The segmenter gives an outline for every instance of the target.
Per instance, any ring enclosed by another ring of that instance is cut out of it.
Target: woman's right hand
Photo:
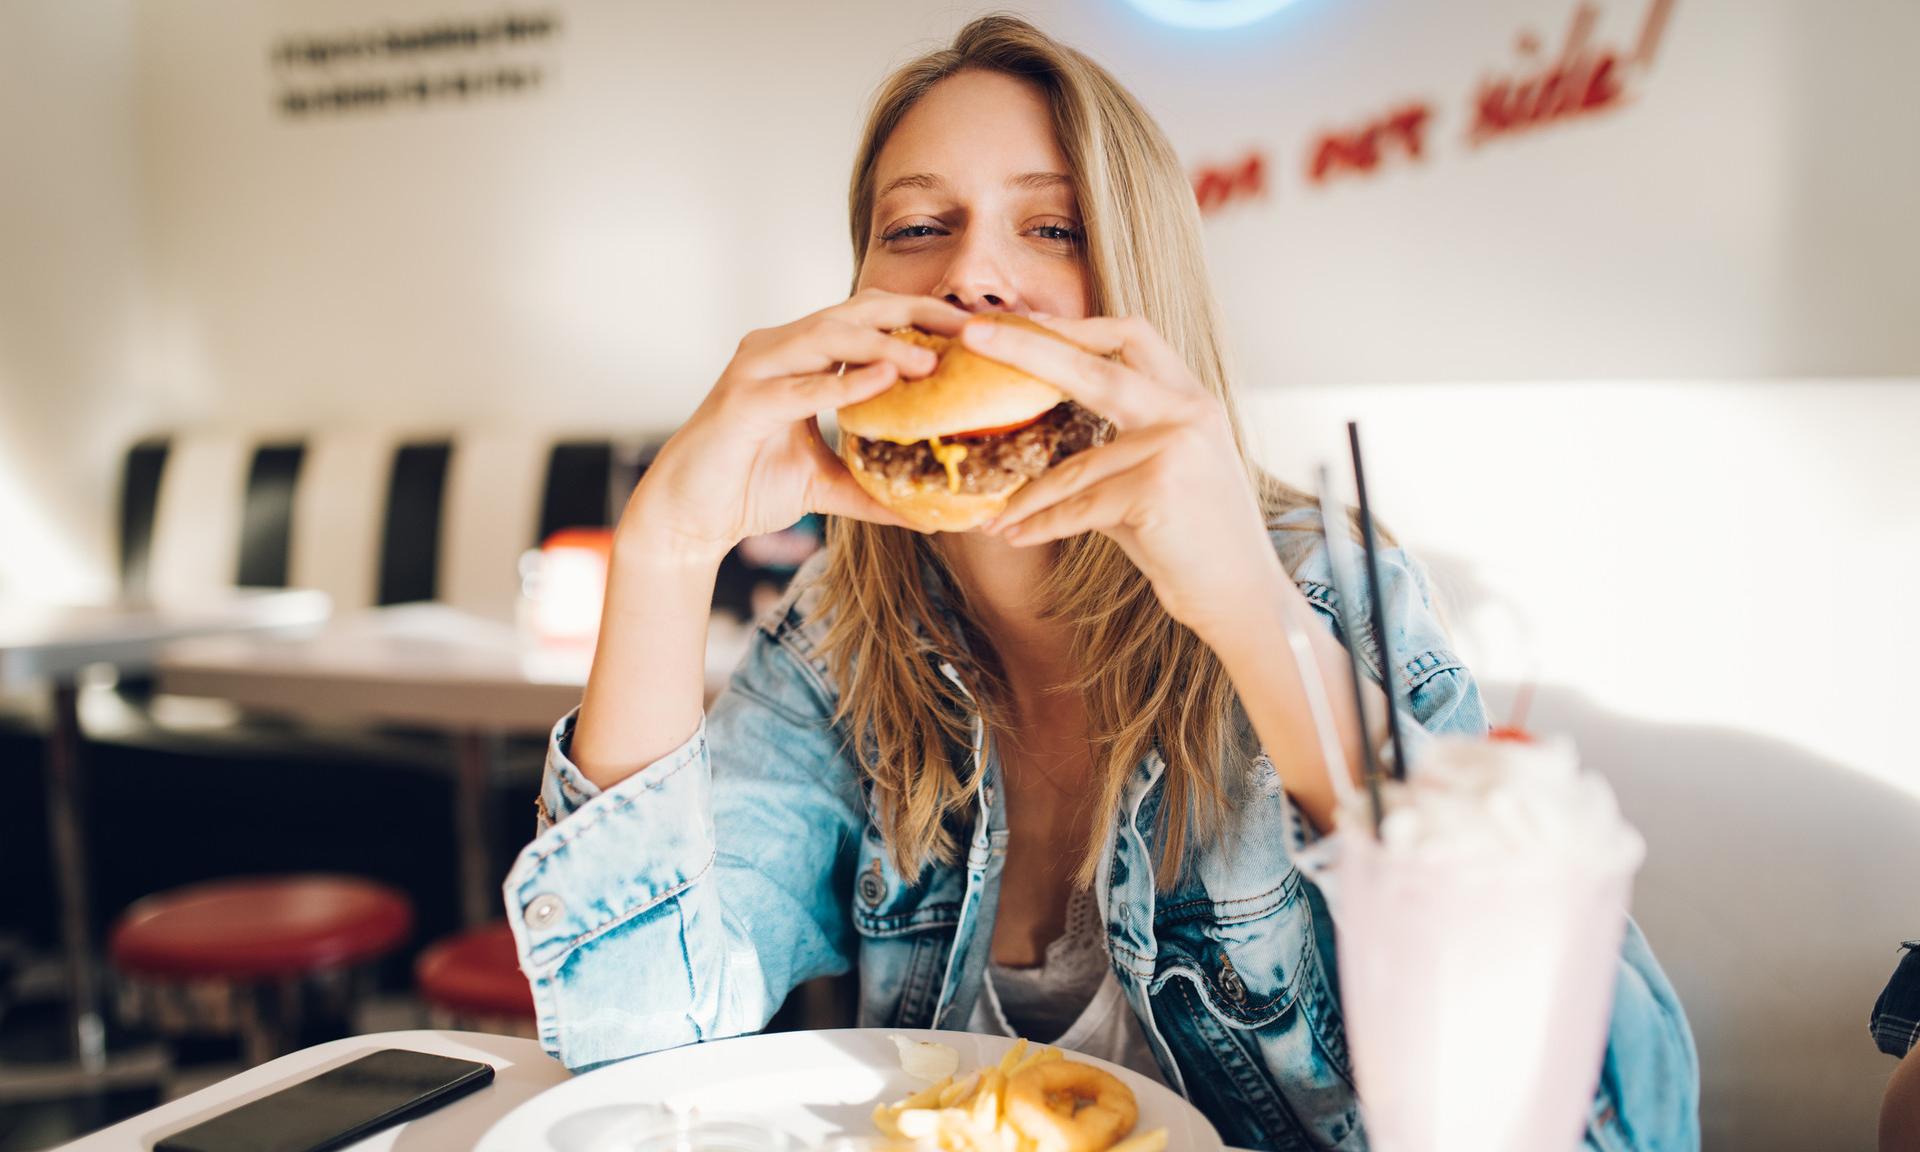
[[[957,335],[970,313],[939,299],[866,289],[845,301],[784,326],[750,332],[700,407],[660,451],[631,499],[619,531],[624,538],[635,534],[682,557],[715,564],[744,537],[785,528],[812,511],[892,524],[902,522],[860,488],[821,435],[816,413],[855,403],[882,392],[900,378],[925,376],[938,362],[932,351],[886,335],[891,330],[912,325],[942,335]]]

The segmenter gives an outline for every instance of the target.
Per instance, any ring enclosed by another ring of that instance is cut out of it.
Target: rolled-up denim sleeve
[[[1484,704],[1473,674],[1455,654],[1428,575],[1419,561],[1398,547],[1380,550],[1380,579],[1390,651],[1381,652],[1373,624],[1375,608],[1365,587],[1349,590],[1357,602],[1344,604],[1335,588],[1327,545],[1318,531],[1318,514],[1302,509],[1277,520],[1270,534],[1277,552],[1307,601],[1337,638],[1357,651],[1361,665],[1376,682],[1384,685],[1390,670],[1401,711],[1403,735],[1412,756],[1429,736],[1444,734],[1482,736],[1489,730]],[[1361,548],[1343,534],[1335,544],[1346,550],[1347,566],[1356,576],[1364,571]]]
[[[1454,654],[1427,575],[1417,561],[1397,547],[1380,552],[1381,595],[1387,607],[1390,652],[1383,657],[1372,628],[1373,606],[1364,588],[1354,590],[1358,604],[1344,604],[1334,586],[1331,561],[1317,511],[1305,507],[1286,514],[1269,525],[1269,536],[1278,556],[1317,617],[1343,645],[1355,645],[1361,667],[1377,683],[1384,684],[1388,669],[1394,674],[1402,737],[1409,759],[1416,759],[1432,736],[1447,733],[1476,736],[1487,733],[1486,715],[1479,689],[1469,669]],[[1307,858],[1307,851],[1326,837],[1295,811],[1290,821],[1290,846],[1296,857]],[[1362,553],[1357,543],[1342,534],[1337,544],[1348,550],[1349,571],[1362,573]],[[1372,733],[1382,751],[1388,741],[1385,731]],[[1325,884],[1327,877],[1322,871],[1315,877]]]
[[[570,759],[571,715],[554,729],[540,795],[538,835],[517,857],[504,886],[506,912],[534,995],[539,1035],[548,1051],[575,1070],[645,1052],[755,1031],[763,1027],[793,987],[807,979],[848,970],[853,949],[851,925],[842,895],[851,889],[852,854],[864,816],[859,787],[831,723],[832,703],[822,680],[772,632],[762,628],[743,662],[692,736],[679,747],[603,792],[586,779]]]
[[[547,757],[536,809],[537,833],[544,835],[559,821],[575,813],[600,794],[600,789],[589,781],[571,759],[571,744],[578,713],[577,707],[556,723],[550,735]],[[672,761],[675,756],[689,753],[704,730],[704,716],[701,733],[662,759],[662,763]]]

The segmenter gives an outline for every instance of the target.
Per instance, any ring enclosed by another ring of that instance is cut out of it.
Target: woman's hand
[[[1109,443],[1072,456],[1016,492],[1005,511],[983,529],[1015,545],[1033,545],[1095,530],[1115,540],[1146,575],[1169,614],[1209,641],[1256,605],[1278,604],[1287,581],[1266,534],[1264,521],[1224,410],[1149,322],[1139,318],[1059,319],[1034,317],[1081,348],[1007,325],[967,325],[963,338],[968,347],[1053,383],[1075,400],[1113,421],[1117,434]]]
[[[845,301],[784,326],[749,333],[702,405],[660,451],[632,499],[620,534],[638,533],[653,546],[670,548],[676,557],[716,564],[742,538],[790,526],[807,512],[823,512],[897,525],[900,521],[861,489],[823,439],[816,415],[881,393],[899,378],[925,376],[936,364],[935,353],[885,334],[908,325],[947,335],[957,334],[968,313],[939,299],[867,289]]]

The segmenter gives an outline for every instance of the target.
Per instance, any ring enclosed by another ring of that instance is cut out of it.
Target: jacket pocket
[[[1174,1051],[1194,1100],[1233,1145],[1259,1149],[1318,1150],[1362,1146],[1358,1107],[1335,989],[1316,943],[1315,906],[1299,873],[1291,871],[1275,893],[1241,901],[1209,901],[1205,910],[1170,908],[1186,922],[1161,924],[1161,962],[1151,989],[1156,1020]]]
[[[931,1027],[961,910],[964,880],[956,884],[950,870],[928,868],[914,885],[905,883],[888,860],[878,832],[869,826],[862,840],[851,900],[851,920],[859,937],[860,1025],[870,1027]]]
[[[935,927],[909,932],[894,932],[882,937],[861,936],[859,963],[860,987],[859,1025],[863,1027],[932,1028],[953,939],[952,930]]]
[[[908,884],[891,864],[878,832],[869,824],[862,837],[851,899],[851,919],[862,938],[880,939],[942,928],[951,929],[958,923],[964,891],[964,876],[956,883],[952,869],[925,868],[915,882]]]

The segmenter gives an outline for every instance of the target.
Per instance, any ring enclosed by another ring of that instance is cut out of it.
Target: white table
[[[216,596],[161,603],[124,603],[81,605],[54,605],[20,601],[0,601],[0,688],[43,682],[71,681],[88,665],[105,664],[136,673],[148,669],[161,646],[186,638],[211,635],[312,629],[326,621],[331,609],[326,594],[307,590],[241,590]]]
[[[162,645],[185,638],[220,634],[300,631],[320,625],[330,613],[329,599],[319,591],[244,591],[182,602],[57,606],[17,602],[0,603],[0,689],[42,684],[51,686],[52,717],[45,755],[52,863],[60,901],[59,914],[67,969],[76,1050],[83,1080],[108,1077],[103,1022],[99,1013],[93,964],[81,776],[77,677],[88,666],[110,663],[123,673],[145,673]],[[42,1071],[18,1076],[10,1069],[0,1079],[25,1079],[52,1092],[61,1078]]]
[[[347,1147],[344,1152],[457,1152],[473,1148],[494,1123],[525,1101],[570,1077],[565,1068],[544,1053],[537,1041],[476,1033],[422,1030],[373,1034],[329,1042],[280,1058],[61,1147],[55,1152],[145,1152],[160,1138],[363,1055],[385,1048],[400,1048],[490,1063],[497,1071],[491,1085],[410,1122],[383,1131]]]
[[[497,1070],[492,1084],[406,1124],[390,1128],[348,1147],[355,1152],[455,1152],[473,1147],[492,1124],[522,1102],[569,1077],[564,1067],[544,1054],[537,1041],[475,1033],[444,1031],[407,1031],[352,1037],[318,1045],[277,1059],[61,1147],[63,1152],[146,1152],[159,1138],[381,1048],[400,1048],[489,1063]]]
[[[498,898],[490,879],[486,810],[497,739],[504,734],[543,734],[580,701],[591,657],[586,648],[547,649],[525,642],[513,626],[438,604],[422,603],[375,609],[339,618],[320,634],[304,638],[217,637],[170,646],[157,662],[158,690],[169,694],[221,698],[248,709],[320,721],[384,721],[444,729],[453,735],[456,757],[454,808],[463,922],[474,927],[498,914]]]
[[[499,915],[499,895],[490,875],[486,813],[495,741],[503,734],[543,735],[580,701],[592,657],[587,647],[547,647],[525,640],[514,626],[438,604],[425,603],[382,608],[339,618],[318,636],[293,641],[255,636],[214,638],[169,647],[158,662],[159,689],[170,694],[222,698],[247,708],[313,720],[376,720],[442,728],[453,735],[456,751],[455,817],[463,921],[473,927]],[[712,690],[744,646],[745,629],[717,625],[709,630],[708,685]]]
[[[524,641],[514,626],[434,602],[373,609],[337,617],[320,633],[300,638],[216,637],[168,646],[156,663],[159,691],[177,695],[221,697],[247,708],[319,720],[384,721],[450,729],[479,728],[497,731],[543,733],[579,701],[591,658],[587,648],[546,648]]]

